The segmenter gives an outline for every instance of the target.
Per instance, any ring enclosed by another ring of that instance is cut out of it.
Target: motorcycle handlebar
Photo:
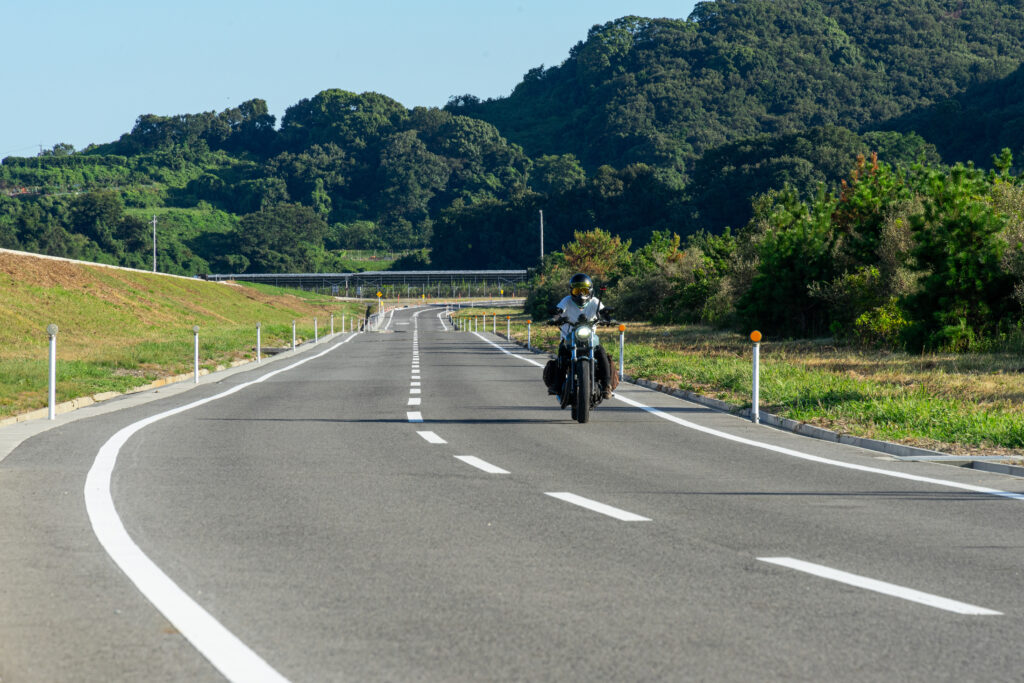
[[[599,317],[590,321],[583,320],[577,321],[581,323],[585,322],[592,325],[603,324],[615,324],[616,321]],[[572,324],[570,320],[564,316],[561,316],[556,318],[552,318],[547,321],[547,325],[552,325],[559,326],[566,323]]]

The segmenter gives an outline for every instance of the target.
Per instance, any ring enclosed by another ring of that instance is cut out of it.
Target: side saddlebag
[[[559,375],[557,360],[549,360],[543,369],[543,378],[544,382],[547,387],[556,389],[559,387],[556,386]]]

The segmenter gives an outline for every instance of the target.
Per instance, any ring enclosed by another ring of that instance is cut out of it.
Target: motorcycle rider
[[[605,307],[597,297],[593,296],[594,287],[592,279],[584,273],[576,273],[570,280],[570,294],[564,297],[556,306],[557,312],[551,321],[553,323],[561,317],[575,322],[582,313],[589,320],[599,317],[606,322],[610,321],[611,309]],[[558,353],[558,359],[553,372],[544,372],[549,394],[556,395],[560,392],[568,370],[571,357],[567,342],[572,326],[565,322],[561,327],[561,337]],[[612,398],[612,374],[610,358],[602,345],[594,347],[595,362],[595,376],[602,390],[602,399]]]

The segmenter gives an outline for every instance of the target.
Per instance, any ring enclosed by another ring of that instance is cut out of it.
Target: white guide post
[[[56,410],[56,340],[58,329],[58,325],[50,323],[46,328],[49,338],[49,381],[48,410],[48,420],[55,420]]]
[[[759,422],[759,350],[760,342],[762,337],[760,332],[756,330],[751,333],[750,337],[753,344],[753,363],[752,398],[751,421],[757,425]]]

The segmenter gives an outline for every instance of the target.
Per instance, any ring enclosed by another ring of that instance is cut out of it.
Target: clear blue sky
[[[255,97],[264,99],[279,122],[286,108],[327,88],[381,92],[408,106],[443,106],[451,96],[469,93],[483,98],[507,95],[531,67],[560,65],[573,45],[584,39],[590,27],[626,15],[687,18],[695,0],[353,0],[274,0],[179,0],[172,2],[109,0],[11,0],[4,3],[0,36],[6,57],[0,108],[0,155],[32,156],[59,143],[69,143],[80,149],[90,143],[110,142],[131,129],[140,114],[168,115],[221,110]]]

